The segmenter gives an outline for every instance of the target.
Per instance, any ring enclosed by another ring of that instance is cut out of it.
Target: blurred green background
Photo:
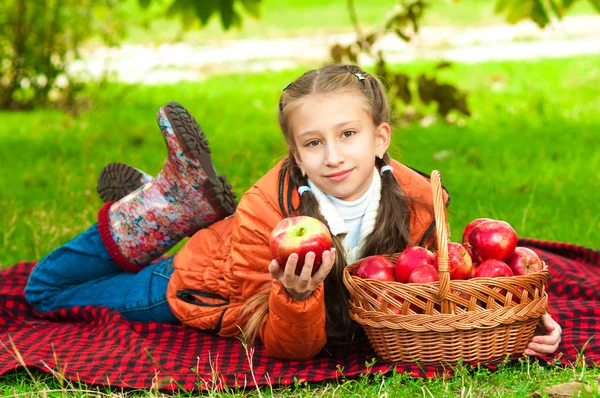
[[[248,45],[268,45],[269,41],[320,36],[333,46],[332,34],[355,35],[348,5],[353,5],[363,33],[375,31],[407,1],[381,1],[361,2],[321,0],[311,2],[275,0],[231,3],[242,22],[241,27],[223,28],[224,21],[236,21],[218,2],[181,1],[183,8],[169,10],[173,0],[152,0],[146,8],[135,0],[94,2],[42,1],[44,10],[59,9],[57,3],[77,8],[77,12],[37,18],[51,24],[23,39],[23,47],[30,45],[31,56],[15,58],[19,6],[29,7],[23,15],[34,20],[35,5],[19,0],[9,0],[0,6],[0,87],[5,99],[0,117],[0,267],[5,268],[21,260],[36,260],[94,223],[101,204],[95,186],[102,167],[110,162],[124,162],[153,174],[159,173],[167,154],[154,114],[167,101],[179,101],[196,117],[208,136],[218,172],[225,173],[239,196],[288,152],[276,121],[276,108],[281,88],[307,70],[332,61],[326,57],[300,62],[284,69],[229,73],[227,64],[202,71],[202,79],[172,83],[130,84],[108,74],[97,80],[65,75],[68,63],[124,44],[153,47],[175,45],[224,47],[237,39]],[[470,34],[473,56],[490,44],[478,39],[478,34],[498,26],[498,44],[525,44],[533,51],[546,44],[550,33],[563,42],[551,56],[528,59],[512,57],[508,48],[506,59],[456,63],[438,70],[440,58],[414,56],[404,61],[386,61],[386,74],[410,76],[413,101],[409,104],[394,98],[399,117],[393,136],[391,156],[426,173],[439,169],[452,198],[449,220],[453,240],[458,241],[467,222],[479,217],[492,217],[510,222],[521,237],[567,242],[600,249],[600,99],[600,50],[573,55],[569,46],[592,48],[600,36],[597,1],[561,1],[542,2],[549,26],[534,0],[524,2],[463,0],[457,2],[434,0],[416,21],[426,39],[428,30],[448,28],[448,34]],[[464,93],[470,116],[455,110],[441,115],[436,103],[420,103],[416,77],[433,73],[438,80]],[[479,393],[497,396],[495,392],[534,391],[542,383],[571,379],[570,372],[541,371],[524,382],[523,373],[510,371],[499,374],[492,389],[486,387]],[[47,44],[53,21],[66,22],[75,16],[82,21],[80,28],[66,27],[55,42]],[[215,8],[203,27],[189,6],[210,4]],[[35,97],[32,87],[40,83],[45,72],[58,84]],[[22,377],[0,379],[16,393],[29,390]],[[13,97],[6,95],[17,64],[21,71]],[[522,24],[533,27],[534,35],[510,36]],[[443,390],[456,381],[441,381],[428,387],[433,392]],[[419,45],[432,52],[423,38],[406,43],[407,47]],[[573,27],[586,23],[591,27],[582,37]],[[375,74],[379,70],[376,64],[367,62],[362,66]],[[376,387],[367,380],[362,386],[366,391]],[[420,393],[422,384],[407,385]],[[444,46],[451,49],[454,44],[449,39]],[[556,17],[568,14],[562,23]]]

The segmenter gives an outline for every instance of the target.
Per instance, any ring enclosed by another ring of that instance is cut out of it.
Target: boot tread
[[[211,178],[218,178],[210,155],[211,151],[209,144],[203,131],[194,118],[183,106],[176,102],[172,101],[163,107],[165,112],[178,139],[183,148],[185,154],[194,159],[199,160],[206,174]]]
[[[110,163],[103,168],[99,177],[97,185],[97,191],[100,197],[104,202],[117,201],[142,186],[144,176],[140,171],[128,165],[121,163]]]

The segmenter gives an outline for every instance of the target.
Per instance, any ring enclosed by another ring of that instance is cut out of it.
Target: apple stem
[[[303,236],[305,233],[305,228],[303,227],[301,227],[299,231],[299,235],[297,236]]]

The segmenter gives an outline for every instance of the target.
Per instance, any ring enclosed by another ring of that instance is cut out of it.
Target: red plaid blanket
[[[259,344],[254,351],[247,351],[239,341],[226,339],[182,326],[128,321],[115,312],[104,308],[80,307],[43,314],[37,313],[24,301],[23,290],[28,275],[34,263],[22,262],[0,272],[0,374],[22,366],[35,367],[47,372],[55,371],[70,379],[86,383],[136,388],[195,389],[261,385],[286,385],[298,380],[317,382],[344,376],[351,377],[368,372],[387,372],[395,367],[397,372],[406,372],[419,377],[431,377],[449,370],[433,366],[420,367],[415,364],[393,364],[377,361],[373,364],[374,353],[367,342],[357,343],[350,349],[324,351],[314,359],[306,362],[284,361],[270,358]],[[518,244],[534,248],[549,265],[550,273],[548,291],[552,314],[563,328],[563,339],[557,357],[563,364],[573,363],[583,348],[587,364],[600,363],[600,260],[600,252],[574,245],[525,239]],[[544,358],[550,362],[557,358]]]

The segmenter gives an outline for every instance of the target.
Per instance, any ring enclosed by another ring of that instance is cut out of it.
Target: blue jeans
[[[37,310],[46,312],[52,310],[70,308],[76,306],[98,306],[107,307],[117,311],[130,320],[139,321],[153,321],[165,323],[179,323],[167,303],[166,294],[168,282],[173,271],[173,256],[149,265],[137,273],[126,272],[117,266],[110,257],[102,241],[96,223],[63,246],[56,249],[39,261],[32,271],[25,288],[25,299]]]

